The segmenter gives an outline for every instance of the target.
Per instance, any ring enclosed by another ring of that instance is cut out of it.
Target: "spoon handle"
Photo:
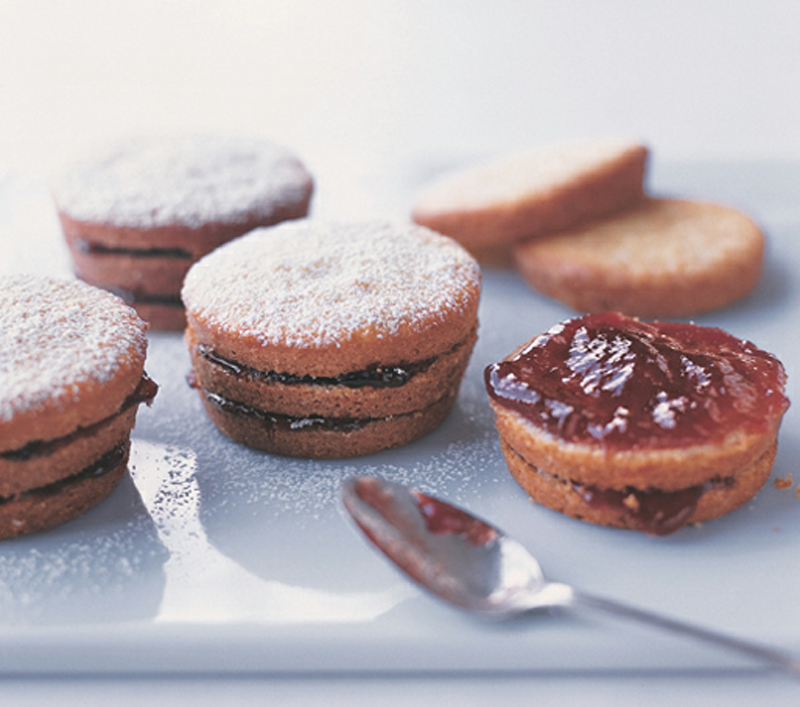
[[[774,668],[800,677],[800,661],[768,646],[731,636],[651,612],[603,598],[573,590],[569,607],[597,610],[623,618],[637,621],[670,631],[676,634],[692,637],[756,659]]]

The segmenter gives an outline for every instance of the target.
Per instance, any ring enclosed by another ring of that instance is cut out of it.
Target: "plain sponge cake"
[[[781,418],[790,404],[784,394],[785,372],[776,357],[721,330],[689,324],[658,322],[646,323],[614,313],[589,314],[559,324],[486,369],[485,379],[508,468],[517,481],[537,502],[574,517],[601,524],[667,534],[686,524],[717,518],[750,500],[767,480],[774,461]]]
[[[412,207],[412,220],[457,239],[485,265],[514,267],[534,289],[581,312],[619,311],[638,317],[685,317],[726,306],[750,294],[761,277],[765,238],[757,225],[743,213],[726,206],[683,199],[649,198],[644,183],[649,149],[635,142],[607,139],[558,144],[447,175],[420,192]]]
[[[355,456],[405,444],[437,427],[451,409],[476,337],[481,272],[473,258],[453,240],[416,225],[385,222],[325,223],[302,221],[254,231],[203,258],[189,272],[182,292],[189,320],[185,337],[192,358],[193,376],[209,416],[225,434],[244,444],[280,454],[313,457]]]
[[[77,276],[89,283],[114,291],[130,303],[155,328],[181,330],[186,324],[180,294],[183,279],[191,264],[220,245],[255,228],[307,216],[314,181],[306,168],[293,153],[268,141],[210,135],[183,135],[179,136],[145,136],[125,139],[99,147],[68,166],[53,180],[52,191]]]
[[[533,151],[449,174],[429,186],[418,195],[412,209],[412,220],[455,239],[471,251],[478,254],[501,250],[520,240],[535,238],[628,208],[642,199],[648,149],[641,145],[627,140],[605,139],[579,141],[546,146]]]
[[[125,472],[131,431],[139,403],[152,401],[158,387],[143,372],[147,347],[146,324],[120,298],[85,284],[24,275],[0,278],[0,537],[11,537],[52,527],[91,508],[113,491]]]
[[[760,280],[764,250],[764,237],[759,227],[745,214],[724,205],[687,200],[652,198],[625,212],[550,236],[516,245],[513,252],[517,269],[533,288],[582,312],[620,311],[630,315],[649,317],[686,317],[727,305],[748,295]]]

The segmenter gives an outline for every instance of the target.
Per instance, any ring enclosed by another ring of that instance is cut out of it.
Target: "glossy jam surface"
[[[764,431],[787,410],[790,401],[784,396],[785,372],[776,357],[721,330],[689,324],[660,322],[644,323],[615,313],[587,315],[563,322],[537,338],[512,357],[486,367],[485,384],[493,402],[515,411],[565,442],[594,443],[613,448],[676,447],[719,441],[735,430]]]
[[[230,375],[240,378],[246,377],[266,382],[272,382],[287,385],[322,385],[326,386],[341,385],[350,388],[372,387],[379,388],[393,388],[403,386],[412,376],[427,370],[433,362],[433,359],[414,363],[391,366],[374,365],[363,371],[350,372],[334,377],[316,377],[271,371],[260,371],[220,356],[209,347],[201,344],[197,348],[199,355],[209,362],[221,368]]]

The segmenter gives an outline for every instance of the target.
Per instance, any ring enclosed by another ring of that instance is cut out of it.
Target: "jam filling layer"
[[[18,449],[0,452],[0,458],[12,461],[23,462],[36,457],[47,456],[72,443],[77,439],[95,434],[99,428],[110,420],[126,411],[131,407],[143,403],[150,405],[158,392],[158,385],[144,372],[142,378],[133,393],[128,396],[114,415],[90,426],[78,429],[74,432],[53,440],[35,440]]]
[[[372,420],[366,419],[344,418],[327,418],[319,416],[297,417],[283,415],[266,412],[231,400],[210,391],[202,390],[203,394],[208,402],[223,413],[241,416],[258,421],[264,428],[287,431],[295,431],[313,429],[344,432],[358,430]]]
[[[708,491],[733,488],[736,483],[734,477],[715,477],[700,484],[673,491],[654,489],[643,490],[632,487],[619,490],[574,482],[538,469],[528,464],[514,450],[510,450],[527,468],[531,473],[539,474],[556,483],[565,484],[591,508],[600,511],[609,511],[626,520],[628,527],[651,534],[662,536],[670,534],[685,525],[696,509],[700,498]]]
[[[130,305],[139,304],[150,304],[168,306],[183,309],[184,305],[179,295],[164,295],[144,293],[111,286],[105,286],[105,288],[122,299],[125,302]]]
[[[245,405],[204,389],[200,389],[207,401],[219,411],[227,414],[244,417],[256,421],[264,428],[284,431],[323,430],[338,432],[350,432],[359,430],[371,423],[385,420],[390,418],[337,418],[312,415],[304,417],[297,417],[271,413]],[[392,415],[392,420],[417,413],[408,413],[404,415]]]
[[[631,528],[655,535],[667,535],[683,527],[694,512],[701,497],[707,491],[720,488],[731,488],[735,482],[732,476],[724,479],[716,479],[676,491],[642,490],[628,488],[623,491],[574,484],[573,488],[590,507],[600,510],[609,510],[617,513],[626,518]]]
[[[741,429],[759,433],[767,431],[790,405],[783,393],[785,375],[782,365],[774,356],[721,330],[689,324],[662,322],[645,323],[614,313],[585,315],[555,326],[509,359],[490,365],[485,371],[485,384],[492,401],[514,411],[563,441],[598,444],[619,449],[679,447],[723,440],[730,432]]]
[[[306,375],[298,375],[273,371],[261,371],[220,356],[207,345],[198,344],[197,353],[210,363],[222,369],[228,374],[238,378],[246,378],[258,381],[288,385],[309,385],[332,386],[338,385],[353,388],[373,387],[378,388],[396,388],[402,386],[415,375],[427,371],[436,359],[433,358],[410,364],[401,364],[394,366],[381,366],[376,364],[362,371],[351,372],[334,377],[317,377]]]
[[[79,238],[74,241],[75,247],[79,252],[94,255],[123,255],[141,258],[172,258],[186,260],[194,260],[192,253],[186,250],[178,248],[156,248],[142,249],[115,247],[108,246]]]
[[[51,483],[44,486],[28,490],[10,497],[0,497],[0,505],[24,498],[43,498],[56,496],[69,486],[75,483],[89,479],[98,478],[112,472],[120,466],[125,460],[130,442],[126,441],[119,443],[94,462],[78,473]]]

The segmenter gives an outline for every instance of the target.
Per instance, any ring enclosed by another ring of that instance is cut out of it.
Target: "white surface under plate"
[[[0,671],[7,673],[247,672],[284,673],[430,671],[613,671],[737,669],[750,665],[728,654],[624,623],[592,617],[541,615],[515,623],[491,624],[460,614],[415,590],[366,544],[341,513],[337,494],[341,480],[352,474],[374,474],[409,484],[462,504],[508,531],[532,549],[551,578],[712,627],[800,651],[800,499],[769,482],[753,502],[724,518],[662,538],[585,524],[533,505],[506,472],[482,382],[482,368],[572,312],[534,293],[512,272],[486,271],[479,341],[454,411],[441,428],[413,445],[364,458],[331,462],[287,459],[251,451],[229,442],[206,419],[196,393],[185,384],[188,360],[180,334],[152,334],[147,369],[162,388],[153,406],[139,410],[130,475],[110,499],[88,514],[51,532],[0,543]],[[728,202],[755,216],[770,236],[765,275],[755,295],[738,305],[696,319],[700,323],[720,326],[779,355],[789,372],[788,396],[797,401],[800,250],[799,166],[788,164],[654,165],[652,184],[654,191]],[[8,177],[0,185],[0,270],[69,271],[50,203],[41,187]],[[785,416],[773,478],[795,471],[800,449],[797,406]],[[407,201],[414,178],[398,177],[394,195],[372,195],[390,211]]]

